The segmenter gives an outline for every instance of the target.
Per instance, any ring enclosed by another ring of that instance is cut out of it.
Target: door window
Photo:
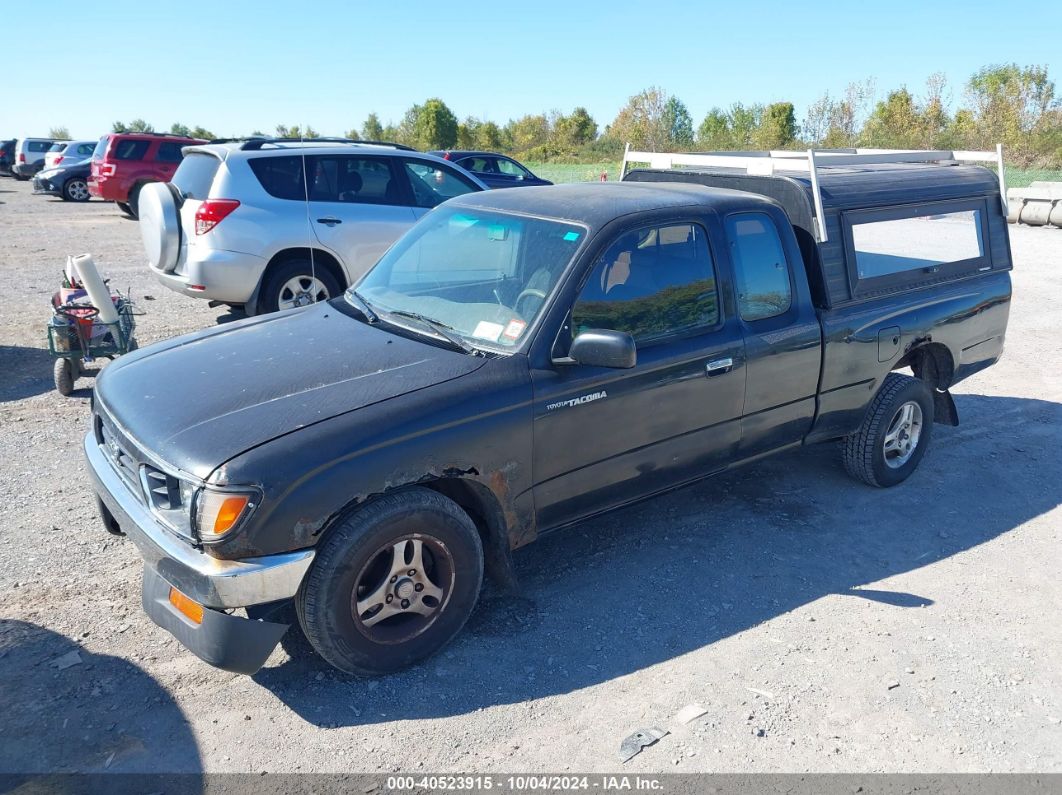
[[[625,234],[612,243],[596,263],[573,308],[571,329],[574,336],[585,329],[594,328],[628,332],[641,344],[673,335],[715,326],[720,319],[715,273],[705,230],[697,224],[678,224],[643,229]]]
[[[478,190],[477,186],[448,167],[439,164],[420,161],[407,161],[403,162],[412,189],[415,206],[432,208],[451,198]]]
[[[81,144],[77,147],[77,155],[84,157],[88,157],[92,155],[94,150],[95,144],[89,143]]]
[[[776,226],[769,216],[763,213],[743,213],[729,216],[725,225],[734,267],[739,315],[745,322],[770,318],[784,313],[791,307],[792,295],[790,274]]]
[[[458,163],[461,167],[469,171],[481,173],[495,172],[490,159],[479,156],[466,158]]]
[[[528,170],[517,163],[511,160],[504,158],[497,158],[497,169],[501,174],[512,177],[517,177],[532,178],[533,176]]]

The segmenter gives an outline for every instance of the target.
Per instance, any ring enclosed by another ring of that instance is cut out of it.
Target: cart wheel
[[[54,367],[54,381],[57,391],[64,396],[68,396],[72,394],[74,387],[74,382],[77,376],[75,370],[76,365],[70,359],[60,358],[56,360]]]

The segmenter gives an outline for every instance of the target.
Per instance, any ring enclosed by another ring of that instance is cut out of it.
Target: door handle
[[[323,218],[318,218],[317,222],[331,227],[332,226],[342,223],[342,220],[334,217],[327,217]]]
[[[710,361],[706,365],[706,375],[709,377],[720,375],[730,371],[733,367],[733,359],[730,357]]]

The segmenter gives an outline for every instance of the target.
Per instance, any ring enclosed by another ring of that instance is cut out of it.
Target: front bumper
[[[36,195],[42,195],[61,196],[61,189],[49,181],[41,179],[38,175],[33,178],[32,183],[32,193]]]
[[[185,647],[210,664],[234,672],[253,673],[261,667],[289,625],[238,617],[224,611],[293,598],[314,558],[313,549],[235,561],[215,559],[165,530],[112,466],[91,430],[84,441],[88,468],[108,529],[119,529],[136,545],[144,560],[143,607],[155,623],[172,633]],[[171,586],[205,608],[202,623],[195,624],[168,601]]]

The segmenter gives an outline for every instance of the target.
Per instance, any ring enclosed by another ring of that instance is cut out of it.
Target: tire
[[[267,273],[259,297],[257,315],[293,308],[288,299],[291,294],[290,284],[299,279],[307,286],[312,288],[311,279],[316,278],[319,287],[315,292],[318,300],[325,300],[338,296],[342,289],[329,269],[322,262],[317,262],[312,269],[309,258],[295,258],[281,262]],[[308,295],[296,297],[296,301],[312,302]]]
[[[81,178],[71,178],[63,185],[62,196],[64,200],[76,202],[85,202],[89,200],[89,195],[86,180]]]
[[[930,443],[934,419],[934,401],[929,385],[919,379],[890,372],[872,402],[860,428],[843,439],[843,459],[846,470],[853,477],[875,487],[890,487],[905,481],[916,469]]]
[[[129,203],[119,202],[115,202],[120,211],[125,214],[131,217],[134,217],[131,209]]]
[[[143,187],[143,184],[136,184],[131,190],[128,197],[127,212],[133,219],[139,219],[139,209],[138,205],[140,193]]]
[[[72,359],[62,358],[57,358],[54,364],[53,371],[54,383],[57,391],[63,396],[70,396],[74,389],[74,383],[77,377],[77,365]]]
[[[13,172],[12,176],[18,181],[27,181],[31,178],[29,176],[25,176],[18,174],[14,174]]]
[[[372,677],[399,671],[437,652],[461,630],[476,604],[483,579],[483,552],[480,537],[469,516],[448,498],[425,488],[414,488],[379,498],[341,520],[319,547],[313,564],[295,599],[299,623],[313,648],[332,666],[349,673]],[[405,566],[415,566],[419,558],[424,564],[427,587],[411,584]],[[408,555],[419,538],[421,553]],[[399,560],[398,545],[405,540],[403,560]],[[398,602],[402,593],[414,600]],[[369,608],[358,615],[362,604]]]

